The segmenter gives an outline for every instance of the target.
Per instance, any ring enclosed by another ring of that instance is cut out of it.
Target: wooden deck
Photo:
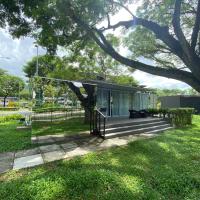
[[[156,119],[160,119],[158,117],[154,117],[140,118],[129,119],[128,117],[111,117],[113,118],[109,117],[111,118],[107,118],[106,124],[109,125],[118,124],[122,124],[134,122],[145,122],[143,121],[149,122]]]

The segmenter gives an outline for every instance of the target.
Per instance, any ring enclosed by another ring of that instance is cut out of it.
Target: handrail
[[[107,117],[98,109],[95,110],[105,118]]]
[[[92,113],[91,111],[90,122],[90,130],[91,134],[99,135],[100,137],[105,138],[106,122],[106,117],[99,109],[95,109]],[[103,122],[103,126],[102,125]],[[103,118],[103,121],[102,120]]]

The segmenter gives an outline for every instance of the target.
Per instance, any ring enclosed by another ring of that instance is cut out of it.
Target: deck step
[[[162,121],[149,122],[149,121],[144,124],[135,124],[137,125],[133,124],[134,125],[130,124],[126,125],[127,126],[122,126],[111,128],[106,128],[106,133],[119,132],[126,131],[132,129],[137,129],[149,127],[159,125],[165,125],[166,123],[166,122],[162,120]]]
[[[151,134],[160,133],[160,132],[168,130],[172,128],[171,126],[167,126],[165,127],[159,128],[152,130],[148,130],[140,131],[136,132],[138,131],[130,131],[132,130],[125,132],[120,132],[108,134],[105,134],[105,139],[118,137],[130,135],[139,134]]]
[[[172,128],[170,124],[167,122],[161,119],[157,119],[155,120],[142,121],[139,123],[130,123],[128,122],[124,124],[114,124],[113,123],[111,127],[107,128],[106,127],[106,131],[105,138],[112,138],[117,137],[143,133],[146,134],[153,134],[158,133],[163,131],[168,130]],[[114,125],[116,126],[113,127],[113,125]]]
[[[106,129],[121,127],[128,126],[137,125],[141,125],[145,124],[144,125],[148,123],[158,122],[162,121],[163,122],[164,120],[160,118],[154,118],[148,119],[150,118],[145,118],[140,121],[132,121],[131,118],[129,123],[129,121],[125,121],[124,123],[123,119],[121,122],[117,121],[118,122],[113,121],[109,123],[109,120],[106,124]]]

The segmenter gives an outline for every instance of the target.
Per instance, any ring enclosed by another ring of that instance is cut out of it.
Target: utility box
[[[200,96],[181,95],[176,95],[178,96],[166,96],[160,97],[161,104],[161,108],[180,108],[187,107],[194,108],[196,111],[196,113],[200,114]]]

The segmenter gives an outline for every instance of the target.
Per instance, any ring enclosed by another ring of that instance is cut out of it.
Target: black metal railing
[[[90,118],[90,133],[96,135],[101,136],[99,137],[105,138],[106,124],[106,116],[98,109],[93,110],[95,111],[91,111]]]
[[[53,107],[49,108],[37,109],[33,110],[32,115],[32,120],[35,121],[54,121],[67,120],[65,119],[84,117],[84,113],[85,113],[83,109],[81,108],[56,108]]]

